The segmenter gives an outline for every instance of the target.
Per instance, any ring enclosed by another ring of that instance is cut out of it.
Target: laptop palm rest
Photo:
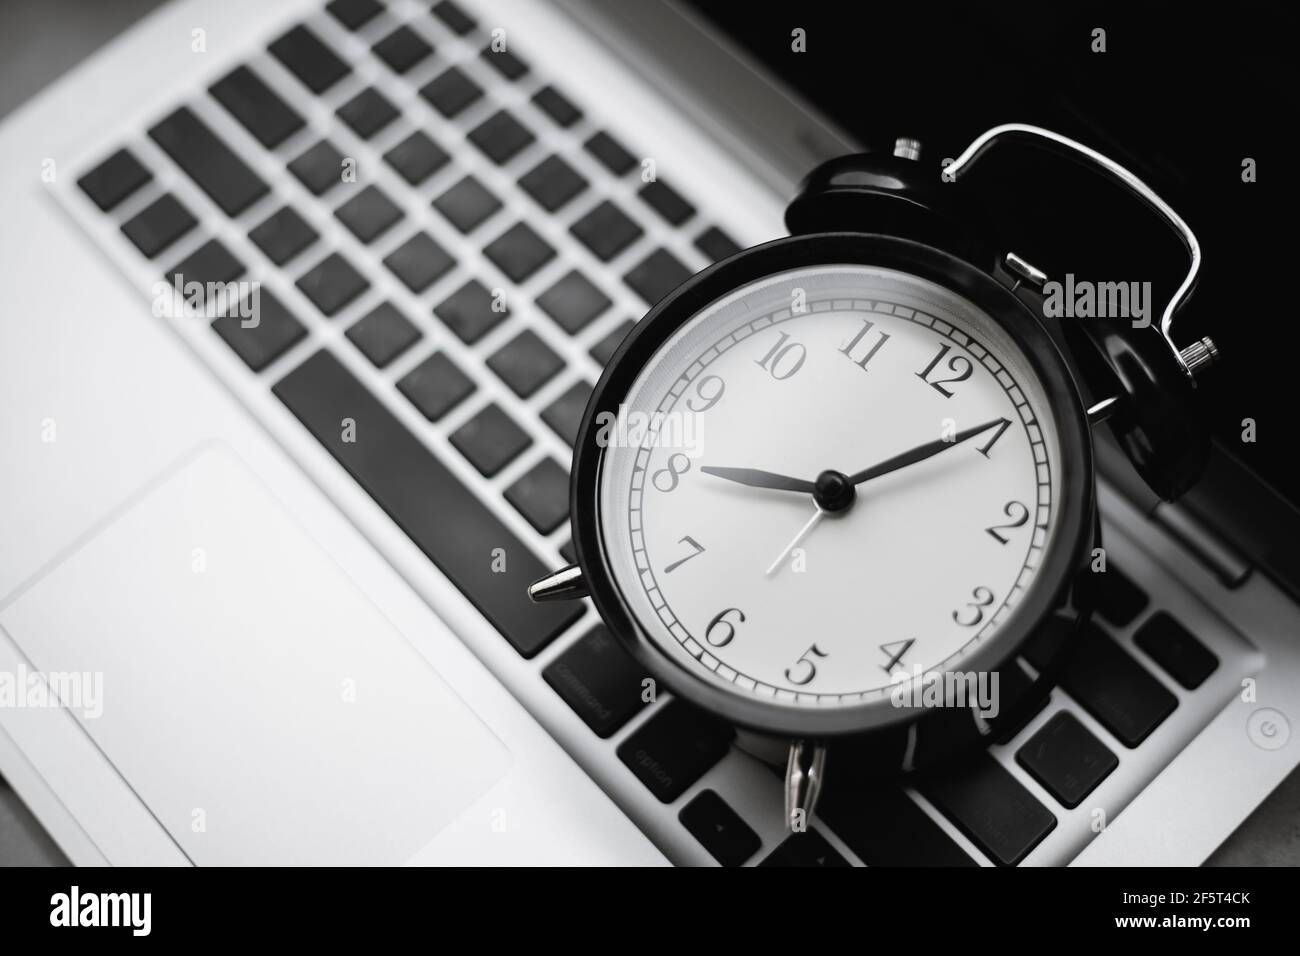
[[[81,676],[82,698],[74,712],[83,728],[189,858],[196,864],[377,864],[404,862],[501,778],[511,763],[507,749],[318,545],[292,520],[246,466],[224,445],[208,445],[128,506],[0,610],[0,622],[37,672]]]

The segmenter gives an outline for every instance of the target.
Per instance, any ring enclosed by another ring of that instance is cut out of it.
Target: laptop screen
[[[1296,113],[1297,72],[1282,7],[1255,10],[1250,16],[1203,18],[1179,15],[1170,7],[1078,11],[1055,5],[953,5],[940,15],[927,5],[877,5],[860,21],[833,9],[809,7],[767,18],[746,5],[697,4],[698,11],[855,137],[874,148],[889,148],[896,136],[916,137],[929,160],[954,156],[982,130],[1011,120],[1042,125],[1092,145],[1133,169],[1185,217],[1201,241],[1204,259],[1199,287],[1174,327],[1179,345],[1209,334],[1220,347],[1223,363],[1203,379],[1204,407],[1218,444],[1300,505],[1300,465],[1292,437],[1295,375],[1300,363],[1300,334],[1291,297],[1297,209],[1295,178],[1283,141]],[[1009,148],[987,157],[970,180],[987,192],[1009,246],[1052,275],[1073,274],[1102,281],[1151,279],[1156,318],[1185,273],[1187,262],[1180,243],[1150,212],[1094,174],[1032,150]],[[794,28],[804,30],[805,53],[792,50]]]

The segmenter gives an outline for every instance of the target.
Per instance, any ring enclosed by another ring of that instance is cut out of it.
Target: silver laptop
[[[810,167],[855,145],[683,8],[662,3],[180,0],[140,23],[0,126],[0,258],[8,278],[0,292],[0,669],[14,691],[0,711],[0,771],[75,864],[489,864],[1092,865],[1201,863],[1300,761],[1300,611],[1294,589],[1190,507],[1146,504],[1112,471],[1100,489],[1109,561],[1094,660],[1067,677],[1043,708],[970,767],[938,778],[828,794],[808,834],[785,834],[778,775],[736,747],[730,732],[664,694],[646,701],[639,675],[588,605],[533,607],[524,586],[568,560],[567,473],[577,419],[602,366],[633,321],[681,279],[739,248],[781,235],[784,203]],[[230,291],[220,315],[189,294],[189,282]]]

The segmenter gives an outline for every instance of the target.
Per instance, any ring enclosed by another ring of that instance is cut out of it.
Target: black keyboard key
[[[571,539],[559,548],[562,558],[569,563],[573,564],[577,562],[577,556],[575,547]]]
[[[505,497],[540,534],[549,534],[568,520],[569,475],[567,471],[552,458],[546,458],[535,465],[505,490]]]
[[[841,781],[838,787],[833,777],[818,804],[818,815],[867,866],[906,867],[969,867],[977,864],[920,806],[899,788],[877,781],[864,785]]]
[[[474,382],[442,352],[436,352],[414,368],[397,383],[398,390],[429,420],[436,422],[475,390]]]
[[[235,216],[268,192],[268,186],[235,153],[187,108],[181,107],[149,130],[149,135],[196,184],[229,216]]]
[[[624,276],[625,282],[649,305],[653,305],[692,275],[690,270],[665,249],[659,248],[651,253]]]
[[[578,381],[542,411],[540,418],[571,446],[575,445],[579,427],[592,391],[592,386],[584,381]]]
[[[467,344],[475,343],[509,316],[509,309],[477,280],[470,280],[440,304],[434,307],[434,314],[460,339]]]
[[[491,65],[505,78],[512,81],[518,79],[527,73],[529,68],[527,64],[508,49],[494,49],[491,43],[480,51],[483,60]]]
[[[253,372],[260,372],[306,336],[306,329],[271,291],[263,287],[259,289],[255,325],[250,325],[249,320],[233,313],[216,318],[211,326]]]
[[[332,317],[345,307],[369,287],[370,283],[345,259],[338,253],[330,253],[297,280],[297,286],[317,307],[326,317]]]
[[[267,149],[273,149],[304,126],[304,119],[247,66],[239,66],[209,88],[211,95],[224,107]]]
[[[510,389],[522,398],[528,398],[565,366],[563,358],[555,352],[532,330],[526,329],[488,358],[486,363]]]
[[[571,232],[601,260],[607,262],[615,257],[643,234],[642,228],[609,200],[604,200],[576,222],[571,228]]]
[[[275,265],[280,266],[316,241],[318,234],[291,206],[285,206],[249,232],[249,237]]]
[[[495,404],[490,404],[466,422],[450,436],[450,442],[478,470],[486,477],[492,477],[514,459],[531,444],[531,438]]]
[[[446,164],[450,157],[444,150],[423,132],[417,130],[384,154],[384,159],[412,186],[418,185]]]
[[[124,199],[152,179],[152,175],[127,149],[120,149],[78,179],[78,185],[97,206],[102,211],[107,212],[116,206]]]
[[[537,298],[537,305],[568,333],[577,334],[613,303],[606,295],[579,272],[571,270]]]
[[[696,247],[713,261],[719,261],[740,251],[740,246],[719,228],[715,226],[711,226],[699,235],[694,242]]]
[[[444,117],[451,118],[457,115],[483,95],[483,89],[458,68],[452,67],[424,85],[419,91],[420,95]]]
[[[839,868],[847,867],[851,865],[816,829],[810,827],[805,832],[791,834],[770,854],[758,865],[762,867]]]
[[[573,103],[553,86],[547,85],[538,90],[532,97],[532,101],[541,111],[545,113],[559,126],[563,128],[569,128],[581,119],[582,113]]]
[[[519,185],[548,212],[554,212],[584,190],[589,183],[558,155],[551,155],[519,179]]]
[[[1107,622],[1118,627],[1128,626],[1148,605],[1148,597],[1133,581],[1108,562],[1105,572],[1095,572],[1093,579],[1095,586],[1096,610]]]
[[[372,87],[367,87],[337,109],[336,113],[345,124],[364,140],[368,140],[399,116],[400,112],[388,99]]]
[[[218,240],[210,239],[179,263],[165,273],[166,280],[174,285],[179,281],[180,283],[197,282],[204,284],[213,283],[227,283],[238,279],[245,271],[244,265]]]
[[[357,30],[383,11],[383,5],[376,0],[332,0],[326,6],[327,11],[345,27],[351,31]]]
[[[462,233],[469,233],[503,206],[500,200],[490,192],[472,175],[467,175],[444,193],[433,201],[432,205]]]
[[[506,111],[500,110],[490,116],[468,133],[468,139],[496,164],[503,165],[536,140],[533,133]]]
[[[732,727],[679,699],[674,699],[653,715],[618,747],[618,757],[662,803],[671,803],[710,769],[726,754],[734,735]]]
[[[344,157],[332,144],[325,140],[321,140],[288,164],[289,171],[315,196],[319,196],[335,184],[342,181]]]
[[[418,232],[383,259],[384,263],[412,292],[419,294],[454,267],[456,261],[426,233]]]
[[[352,325],[346,332],[347,337],[376,367],[383,368],[421,338],[421,332],[394,306],[386,300]]]
[[[304,25],[297,25],[269,45],[270,52],[312,92],[319,94],[331,87],[351,70],[349,66]]]
[[[1166,612],[1159,612],[1146,621],[1136,633],[1134,640],[1137,645],[1184,688],[1190,690],[1197,689],[1218,667],[1218,657]]]
[[[1016,661],[1010,661],[999,670],[1000,712],[994,720],[997,743],[1006,743],[1012,739],[1046,707],[1050,694],[1050,690],[1031,691],[1033,681]]]
[[[144,256],[151,259],[197,225],[197,219],[170,193],[162,196],[121,226],[123,232]]]
[[[1060,711],[1047,721],[1016,753],[1017,762],[1023,767],[1066,808],[1076,808],[1118,764],[1118,758],[1068,711]]]
[[[1177,706],[1177,698],[1113,640],[1099,631],[1095,626],[1089,625],[1077,637],[1077,648],[1062,672],[1061,686],[1124,745],[1132,749],[1143,741]]]
[[[322,349],[278,382],[272,390],[407,535],[525,658],[533,656],[584,612],[579,603],[533,604],[526,595],[527,585],[550,570],[513,533],[372,394],[328,350]],[[357,422],[355,441],[343,442],[339,423],[345,417]],[[509,559],[503,571],[491,561],[493,548],[503,548]]]
[[[761,848],[761,839],[713,790],[703,790],[679,812],[679,820],[721,866],[734,867],[742,865]]]
[[[505,273],[510,280],[517,284],[522,283],[555,256],[555,250],[547,243],[525,222],[521,221],[508,229],[484,248],[484,254]]]
[[[362,242],[367,244],[373,241],[403,217],[402,211],[376,186],[370,185],[364,187],[335,210],[335,216]]]
[[[980,754],[969,762],[926,781],[921,788],[924,795],[998,866],[1016,866],[1056,825],[1056,818],[995,759],[987,754]]]
[[[474,30],[476,22],[457,5],[451,0],[442,0],[434,5],[431,12],[439,19],[454,33],[460,36],[466,35]]]
[[[646,184],[640,189],[638,195],[643,201],[657,212],[670,224],[676,226],[681,224],[695,214],[695,208],[678,193],[661,181],[657,180]]]
[[[588,726],[601,738],[608,738],[645,706],[643,682],[648,675],[616,641],[604,625],[597,625],[558,657],[542,672],[545,680]]]
[[[630,320],[625,320],[599,341],[590,349],[589,353],[598,364],[605,366],[636,323]]]
[[[372,52],[398,74],[404,74],[434,52],[433,48],[426,40],[404,23],[373,45]]]
[[[623,175],[637,165],[637,159],[616,140],[604,131],[599,131],[589,138],[584,145],[587,150],[610,171],[617,175]]]

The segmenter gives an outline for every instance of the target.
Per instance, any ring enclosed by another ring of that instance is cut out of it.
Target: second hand
[[[819,505],[814,504],[815,512],[786,547],[782,551],[765,572],[765,576],[771,576],[784,561],[793,549],[797,547],[800,543],[819,523],[826,513]]]

